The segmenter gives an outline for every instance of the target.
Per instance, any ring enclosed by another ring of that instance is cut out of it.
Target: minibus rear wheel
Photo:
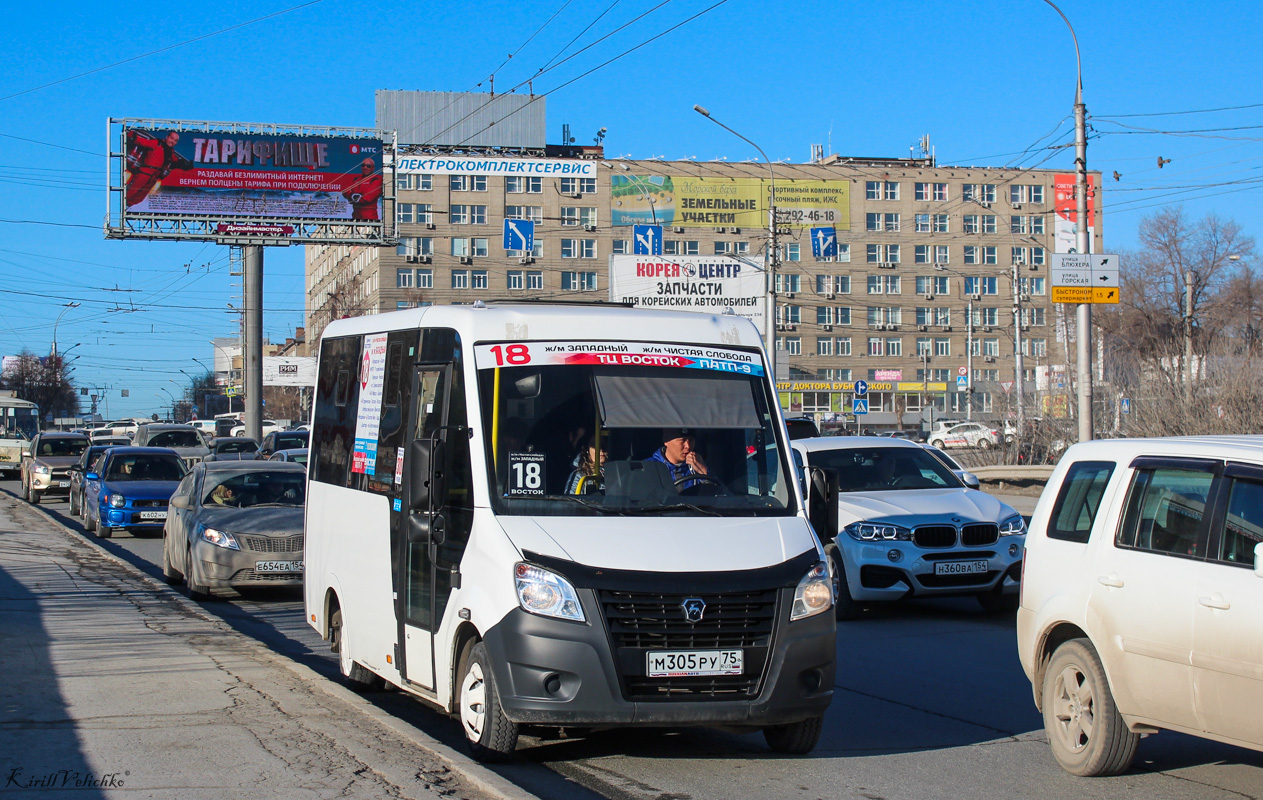
[[[460,721],[473,757],[481,762],[500,762],[508,760],[515,750],[518,737],[518,726],[504,715],[485,646],[480,640],[465,652],[460,672],[459,709]]]

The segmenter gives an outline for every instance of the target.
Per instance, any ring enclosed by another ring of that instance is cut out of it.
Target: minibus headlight
[[[227,549],[240,550],[240,548],[234,537],[230,533],[216,529],[210,528],[203,528],[200,534],[201,539],[213,545]]]
[[[1020,535],[1026,533],[1026,528],[1024,518],[1020,514],[1009,517],[999,524],[999,535],[1004,536]]]
[[[572,585],[563,577],[539,567],[524,563],[518,563],[515,568],[515,587],[521,608],[527,612],[539,615],[575,621],[585,621],[583,610]]]
[[[809,617],[826,611],[833,607],[832,584],[826,562],[818,562],[800,581],[795,590],[790,619],[792,621]]]

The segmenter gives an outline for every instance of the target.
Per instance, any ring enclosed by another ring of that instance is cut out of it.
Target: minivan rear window
[[[1105,489],[1116,466],[1116,462],[1098,461],[1085,461],[1072,464],[1065,477],[1053,508],[1046,534],[1048,538],[1086,544],[1099,509]]]

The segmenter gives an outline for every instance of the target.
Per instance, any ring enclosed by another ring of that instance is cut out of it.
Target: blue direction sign
[[[1125,397],[1120,398],[1120,409],[1121,413],[1128,414],[1130,413],[1131,402],[1129,398]]]
[[[853,414],[858,415],[864,415],[869,413],[869,403],[867,397],[854,397],[852,403]]]
[[[663,227],[654,225],[633,225],[633,255],[662,256]]]
[[[856,397],[865,397],[868,391],[868,384],[862,380],[857,380],[854,385],[854,393]]]
[[[512,250],[530,253],[534,247],[534,222],[529,220],[504,219],[503,249]]]
[[[811,228],[811,237],[813,257],[819,259],[837,256],[837,240],[835,228],[828,228]]]

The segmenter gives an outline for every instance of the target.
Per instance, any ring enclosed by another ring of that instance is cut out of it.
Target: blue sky
[[[773,160],[807,161],[813,142],[842,155],[903,156],[927,133],[941,165],[1072,167],[1071,124],[1076,61],[1069,31],[1044,0],[766,3],[755,0],[586,0],[504,3],[221,0],[215,3],[13,5],[0,36],[9,63],[0,81],[0,229],[0,353],[49,352],[53,322],[71,300],[58,328],[59,348],[71,352],[79,385],[109,386],[109,416],[147,414],[163,406],[211,356],[210,337],[235,334],[239,288],[228,273],[228,248],[215,245],[105,241],[100,229],[106,210],[106,120],[110,116],[372,126],[375,89],[486,90],[493,70],[501,92],[534,77],[533,90],[548,94],[548,141],[560,141],[563,122],[581,144],[605,126],[607,156],[745,160],[758,154],[691,110],[696,102],[761,146]],[[1232,218],[1257,237],[1263,205],[1263,89],[1258,89],[1263,4],[1062,0],[1059,4],[1078,34],[1091,132],[1088,166],[1104,173],[1106,248],[1116,252],[1135,247],[1140,220],[1168,205],[1182,203],[1191,215]],[[303,324],[303,262],[298,248],[267,250],[264,333],[276,342]],[[627,23],[624,29],[568,61],[565,57]]]

